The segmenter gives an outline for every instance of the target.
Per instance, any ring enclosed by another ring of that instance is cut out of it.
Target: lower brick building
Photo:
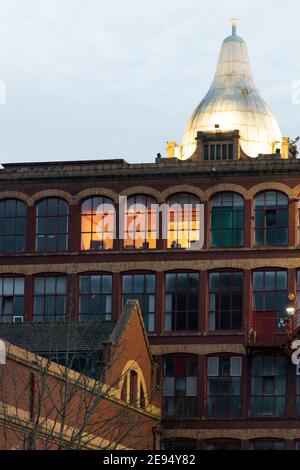
[[[20,324],[2,331],[4,337],[11,340],[13,344],[6,341],[6,363],[0,366],[0,446],[2,450],[17,449],[21,450],[90,449],[122,450],[131,449],[155,449],[159,444],[159,432],[158,428],[160,413],[155,380],[155,367],[145,333],[139,308],[137,302],[128,302],[118,321],[99,322],[97,332],[94,324],[87,325],[81,324],[80,332],[72,322],[68,324],[68,332],[65,324],[56,325],[57,332],[45,325],[32,325]],[[26,350],[15,345],[26,343]],[[47,359],[41,356],[46,349],[48,354]]]

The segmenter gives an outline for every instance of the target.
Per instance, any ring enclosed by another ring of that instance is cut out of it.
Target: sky
[[[299,19],[300,5],[296,0],[226,0],[209,2],[200,0],[0,0],[0,79],[6,86],[6,103],[0,105],[0,163],[17,162],[123,158],[130,162],[153,162],[158,152],[165,156],[166,140],[174,140],[180,144],[187,120],[208,89],[212,80],[221,43],[231,30],[228,19],[236,16],[239,20],[237,31],[246,41],[256,85],[276,116],[283,134],[293,138],[300,134],[300,104],[292,103],[292,85],[300,79],[299,51],[300,47]]]

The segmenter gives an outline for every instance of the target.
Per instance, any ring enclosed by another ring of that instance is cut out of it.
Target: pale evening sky
[[[283,134],[294,137],[300,134],[300,104],[292,104],[291,89],[293,81],[300,80],[299,51],[300,47],[299,26],[300,4],[295,0],[259,0],[227,0],[207,2],[207,0],[91,0],[0,0],[0,79],[6,83],[6,105],[0,105],[0,162],[126,158],[130,162],[152,162],[158,152],[164,154],[166,140],[175,140],[180,144],[187,119],[206,92],[211,82],[222,40],[230,33],[229,17],[239,17],[238,32],[246,41],[256,85],[276,116]]]

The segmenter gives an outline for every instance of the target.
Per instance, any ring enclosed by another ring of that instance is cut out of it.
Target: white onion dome
[[[183,137],[182,148],[182,158],[187,159],[193,154],[196,148],[195,139],[198,131],[214,131],[217,124],[220,131],[239,130],[241,147],[244,153],[251,157],[256,157],[260,154],[269,154],[274,153],[276,149],[281,147],[281,132],[278,124],[270,109],[261,96],[255,85],[251,70],[246,44],[244,40],[236,34],[236,22],[232,19],[232,34],[223,40],[218,60],[216,72],[211,86],[203,99],[195,110],[188,123]]]

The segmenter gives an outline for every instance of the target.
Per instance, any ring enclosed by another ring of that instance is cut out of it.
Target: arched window
[[[43,276],[39,277],[36,277],[34,281],[34,321],[40,322],[63,321],[66,317],[66,294],[67,284],[65,276]]]
[[[23,321],[24,317],[24,278],[20,276],[18,277],[0,277],[0,322],[12,322]]]
[[[286,412],[286,405],[287,397],[286,393],[287,369],[287,363],[285,357],[277,354],[253,355],[252,364],[252,416],[285,416]]]
[[[144,389],[142,383],[140,383],[140,408],[145,409],[146,406],[145,397]]]
[[[186,193],[179,193],[171,196],[168,200],[169,213],[168,216],[168,223],[167,246],[169,248],[191,248],[194,244],[200,240],[200,201],[198,197],[194,195]]]
[[[165,331],[193,331],[198,329],[199,305],[199,273],[180,273],[167,273],[165,280]]]
[[[214,195],[211,200],[210,234],[210,247],[235,247],[243,246],[244,238],[244,201],[241,195],[231,192],[223,192]]]
[[[224,438],[222,439],[209,439],[205,442],[207,451],[208,450],[227,451],[236,450],[241,450],[241,441],[240,441],[236,439],[228,439]]]
[[[197,413],[197,356],[183,356],[177,355],[175,356],[169,356],[165,358],[164,363],[163,392],[163,402],[164,400],[163,411],[165,416],[184,417],[196,417]]]
[[[138,389],[137,391],[138,383],[138,376],[136,372],[137,371],[131,370],[130,373],[130,404],[134,406],[138,405],[137,404],[137,395]]]
[[[154,331],[155,323],[155,274],[142,274],[138,273],[132,274],[124,274],[122,278],[122,296],[123,306],[125,306],[127,300],[135,299],[139,301],[139,303],[143,317],[145,326],[147,331],[152,332]]]
[[[80,275],[79,290],[79,317],[80,321],[88,321],[107,320],[111,320],[112,302],[112,275],[88,274]]]
[[[255,242],[255,246],[272,245],[286,245],[288,242],[288,197],[284,194],[278,191],[264,191],[255,196],[255,230],[254,228]]]
[[[162,441],[162,446],[163,450],[174,451],[189,451],[196,450],[197,446],[197,440],[195,439],[183,438],[176,438],[172,439],[166,439]]]
[[[152,196],[144,195],[137,195],[128,198],[125,216],[124,233],[124,249],[155,249],[156,247],[158,235],[158,219],[157,202]]]
[[[113,245],[115,237],[115,226],[116,220],[114,204],[112,200],[106,197],[99,196],[95,196],[85,200],[82,204],[81,217],[81,250],[89,250],[96,251],[113,249]]]
[[[242,365],[242,356],[233,356],[225,355],[223,356],[211,356],[207,358],[207,412],[208,416],[225,417],[236,417],[240,415],[241,409],[241,387]]]
[[[68,205],[66,201],[58,198],[48,198],[37,203],[36,210],[36,250],[40,252],[46,251],[47,252],[57,252],[66,251],[68,246]]]
[[[236,330],[241,330],[242,326],[243,296],[243,272],[227,271],[225,272],[213,272],[209,273],[209,330],[213,331]]]
[[[121,393],[121,400],[126,401],[127,401],[127,389],[128,377],[126,374],[126,378],[125,376],[122,386]]]
[[[286,446],[285,441],[281,440],[275,440],[271,438],[272,439],[266,439],[252,440],[251,443],[251,449],[254,450],[264,450],[268,451],[281,450],[285,450]]]
[[[24,202],[16,199],[6,199],[0,201],[0,253],[16,253],[25,251],[26,216],[26,206]]]

